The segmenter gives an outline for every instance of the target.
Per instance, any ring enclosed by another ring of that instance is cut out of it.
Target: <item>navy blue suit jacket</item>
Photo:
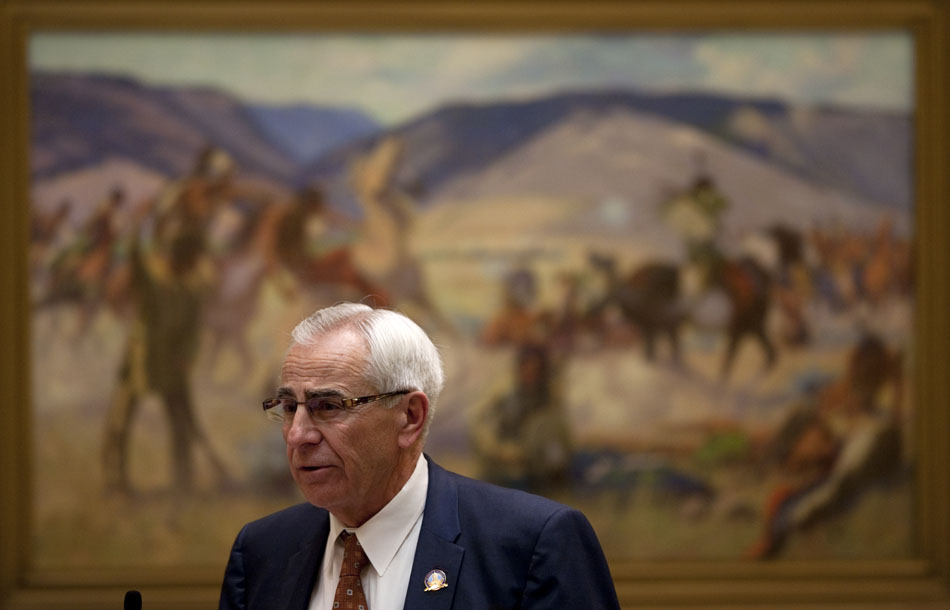
[[[619,608],[612,579],[596,535],[581,512],[542,497],[469,479],[442,469],[429,459],[429,481],[424,515],[405,600],[404,610],[479,610],[502,609],[598,610]],[[236,538],[226,570],[219,605],[220,610],[306,610],[319,572],[329,530],[329,516],[326,510],[302,503],[246,525]],[[425,591],[424,577],[434,568],[446,572],[448,586],[436,591]]]

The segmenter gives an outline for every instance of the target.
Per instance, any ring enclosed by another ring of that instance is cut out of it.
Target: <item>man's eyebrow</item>
[[[325,389],[313,389],[309,390],[305,390],[304,395],[305,399],[313,398],[332,397],[337,397],[342,398],[345,396],[340,392],[335,390]],[[296,395],[293,389],[288,386],[283,386],[277,389],[277,397],[295,397]]]
[[[335,390],[323,389],[317,389],[313,390],[305,390],[304,393],[305,399],[314,398],[335,397],[339,398],[343,398],[345,396],[340,392]]]

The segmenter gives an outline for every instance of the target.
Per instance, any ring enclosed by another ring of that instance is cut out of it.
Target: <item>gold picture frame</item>
[[[141,589],[150,609],[212,608],[216,603],[222,570],[99,570],[37,571],[30,566],[32,443],[41,441],[26,405],[31,405],[29,316],[27,266],[29,211],[29,93],[26,48],[31,31],[269,31],[276,32],[349,30],[422,32],[436,29],[461,32],[678,30],[825,31],[900,29],[911,32],[915,45],[916,89],[915,125],[916,331],[913,389],[916,407],[916,508],[915,555],[908,560],[750,563],[746,562],[612,562],[611,567],[623,606],[631,608],[731,608],[744,605],[761,608],[950,608],[950,379],[943,364],[950,361],[950,294],[946,274],[950,264],[950,8],[943,0],[870,0],[865,2],[790,0],[725,0],[556,2],[396,2],[374,1],[340,2],[201,0],[178,2],[102,0],[97,2],[2,0],[0,11],[0,201],[0,463],[0,607],[12,610],[116,607],[126,589]]]

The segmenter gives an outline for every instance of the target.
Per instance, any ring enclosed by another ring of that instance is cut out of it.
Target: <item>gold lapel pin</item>
[[[425,580],[425,587],[424,591],[428,592],[431,591],[435,591],[447,587],[447,577],[444,571],[436,569],[427,573]]]

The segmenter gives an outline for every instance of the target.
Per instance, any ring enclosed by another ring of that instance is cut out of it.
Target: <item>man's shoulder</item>
[[[495,501],[508,505],[524,505],[534,508],[550,510],[556,510],[568,507],[549,498],[519,489],[506,487],[480,480],[471,478],[451,471],[446,471],[449,476],[455,479],[461,492],[467,493],[489,501]]]
[[[423,527],[470,550],[475,571],[492,571],[502,566],[512,574],[523,572],[537,554],[548,557],[559,556],[564,553],[581,555],[588,564],[599,566],[609,575],[597,537],[588,519],[580,510],[542,496],[515,489],[502,487],[440,469],[430,480],[430,484],[443,485],[449,489],[434,492],[432,505],[425,508]],[[560,570],[555,562],[548,565],[548,569]],[[426,527],[426,520],[432,518],[432,523]]]
[[[310,529],[316,530],[328,522],[328,515],[327,510],[314,506],[306,501],[275,512],[248,523],[244,528],[246,532],[253,534],[262,534],[270,536],[274,535],[279,536],[283,533],[298,535]]]
[[[460,511],[476,514],[480,520],[496,520],[501,523],[509,523],[513,520],[525,522],[536,522],[540,525],[556,513],[581,513],[576,509],[546,497],[527,492],[522,490],[504,487],[465,476],[433,465],[441,471],[441,476],[458,490],[458,505]]]

